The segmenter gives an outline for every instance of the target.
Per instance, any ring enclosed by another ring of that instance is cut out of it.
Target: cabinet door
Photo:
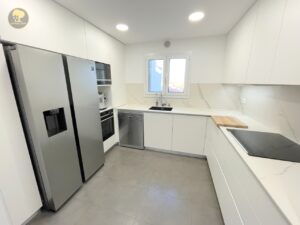
[[[257,3],[250,10],[230,33],[227,38],[227,45],[225,59],[226,59],[225,66],[225,74],[224,83],[245,83],[246,78],[246,74],[248,66],[251,49],[252,42],[256,19],[257,9]]]
[[[258,7],[257,17],[252,47],[249,64],[247,75],[247,79],[246,83],[261,84],[272,83],[272,80],[268,79],[270,76],[278,42],[282,21],[287,0],[265,0],[257,3]]]
[[[144,133],[145,147],[154,148],[154,149],[171,150],[172,135],[172,131],[173,115],[168,114],[152,113],[145,113],[144,116]]]
[[[283,84],[300,85],[300,65],[299,61],[300,55],[300,12],[300,0],[287,0],[286,10],[284,15],[281,33],[279,39],[278,48],[272,72],[272,75],[270,79],[272,79],[272,83],[277,84]]]
[[[178,115],[174,115],[173,124],[172,150],[175,151],[187,153],[200,155],[204,155],[204,148],[206,128],[206,124],[207,118],[202,116],[194,116]]]
[[[206,133],[205,142],[204,150],[204,154],[208,157],[209,153],[213,151],[216,147],[217,143],[218,132],[218,128],[216,127],[215,122],[211,119],[213,118],[208,118],[210,119],[207,119]]]

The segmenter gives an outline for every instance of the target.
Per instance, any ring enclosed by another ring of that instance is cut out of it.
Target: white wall
[[[3,203],[8,210],[8,214],[14,225],[18,225],[22,223],[38,210],[42,205],[35,179],[32,166],[29,155],[17,108],[7,68],[3,51],[1,49],[0,54],[0,103],[1,107],[0,116],[0,189],[3,195]]]
[[[1,191],[0,189],[0,224],[3,225],[12,225],[12,223],[10,217],[8,213],[7,207]]]
[[[113,98],[113,106],[117,106],[126,103],[125,81],[124,70],[124,54],[125,46],[100,30],[54,2],[50,0],[0,0],[0,36],[2,40],[14,42],[79,57],[105,62],[111,64],[113,85],[111,86]],[[8,74],[4,56],[1,48],[0,63],[0,137],[0,189],[3,193],[4,203],[10,217],[12,221],[13,225],[19,225],[33,215],[41,206],[41,202],[36,183],[23,132]],[[17,7],[25,8],[29,15],[29,23],[25,28],[21,29],[12,28],[8,23],[8,15],[11,10]]]
[[[1,39],[49,50],[69,54],[71,55],[85,58],[87,55],[85,37],[84,21],[70,12],[59,6],[53,1],[49,0],[0,0],[0,33]],[[11,10],[16,7],[23,8],[28,12],[29,18],[29,22],[27,26],[22,29],[16,29],[10,26],[8,22],[8,15]]]
[[[126,60],[125,69],[126,83],[144,83],[146,71],[146,58],[151,55],[174,54],[186,53],[190,55],[190,73],[191,83],[221,83],[223,74],[225,43],[226,41],[225,36],[219,36],[215,37],[206,37],[194,39],[178,40],[171,41],[171,47],[167,48],[163,47],[163,41],[150,43],[136,44],[126,46],[125,59]]]

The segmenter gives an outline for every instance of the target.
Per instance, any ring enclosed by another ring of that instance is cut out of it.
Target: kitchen
[[[300,36],[299,0],[191,1],[169,1],[159,2],[135,1],[128,4],[121,1],[13,0],[1,2],[0,15],[1,64],[0,91],[1,114],[0,121],[0,224],[10,225],[31,224],[191,224],[300,224],[299,171],[299,154],[300,126],[298,118],[300,106],[299,72]]]

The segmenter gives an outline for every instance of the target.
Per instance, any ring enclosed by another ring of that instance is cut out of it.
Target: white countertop
[[[211,116],[214,115],[233,115],[238,116],[242,114],[238,111],[236,111],[213,109],[205,109],[193,108],[173,107],[173,110],[171,111],[150,110],[148,109],[152,106],[140,105],[123,105],[125,106],[120,106],[115,109],[122,110],[141,111],[145,112],[158,113],[176,114],[193,115]]]
[[[224,126],[220,128],[236,150],[269,195],[274,202],[290,222],[294,225],[300,225],[300,163],[296,163],[271,159],[249,156],[243,147]],[[149,110],[150,106],[136,105],[125,105],[116,108],[122,110],[128,110],[159,113],[194,115],[210,116],[215,115],[227,115],[234,116],[238,118],[249,126],[249,130],[271,132],[277,132],[266,127],[254,120],[244,115],[238,111],[232,111],[208,109],[184,108],[180,108],[174,107],[172,111],[169,112],[165,111],[157,111]]]
[[[226,128],[222,127],[221,129],[225,135],[234,147],[244,161],[269,195],[274,202],[281,211],[290,222],[291,224],[296,225],[300,225],[300,193],[299,195],[300,187],[300,163],[296,163],[292,162],[269,159],[249,156],[244,148]],[[245,122],[249,125],[249,130],[261,131],[270,132],[276,132],[255,123],[251,123],[250,120],[243,118]]]

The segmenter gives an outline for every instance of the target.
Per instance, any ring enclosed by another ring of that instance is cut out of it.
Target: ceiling
[[[256,0],[54,0],[95,25],[99,28],[122,42],[127,44],[165,40],[168,39],[178,39],[225,34],[229,31]],[[205,12],[206,16],[200,23],[189,23],[188,18],[189,14],[195,11],[201,11]],[[124,23],[129,25],[129,31],[125,32],[121,32],[115,29],[117,23]]]

